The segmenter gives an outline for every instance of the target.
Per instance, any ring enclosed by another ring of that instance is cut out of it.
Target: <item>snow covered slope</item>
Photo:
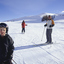
[[[64,20],[55,20],[55,26],[53,27],[52,38],[52,39],[55,44],[47,45],[43,46],[45,45],[40,45],[46,42],[46,28],[44,28],[44,26],[45,22],[39,22],[41,23],[36,22],[35,18],[34,21],[37,23],[30,22],[31,20],[25,23],[27,24],[26,29],[26,31],[23,35],[21,32],[21,22],[23,21],[11,22],[5,22],[8,24],[9,28],[9,35],[13,38],[14,42],[15,50],[14,51],[13,58],[17,64],[64,64],[64,35],[63,37],[64,33]],[[36,43],[38,46],[35,46]],[[38,19],[38,18],[36,15],[37,19]],[[32,18],[27,18],[30,19]],[[41,40],[42,38],[42,42]]]

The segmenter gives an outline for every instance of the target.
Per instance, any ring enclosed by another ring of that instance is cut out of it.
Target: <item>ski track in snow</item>
[[[9,35],[13,38],[14,42],[15,50],[14,51],[13,58],[16,62],[18,64],[64,64],[64,50],[63,52],[64,48],[64,42],[63,44],[64,40],[64,36],[62,35],[64,35],[64,31],[63,30],[64,26],[62,24],[58,23],[57,22],[58,22],[57,20],[54,28],[53,27],[52,37],[53,35],[52,39],[54,43],[61,43],[59,44],[54,44],[42,46],[43,45],[35,46],[35,44],[41,44],[46,42],[46,27],[44,31],[44,24],[46,23],[27,23],[28,26],[26,26],[26,31],[23,35],[21,32],[21,23],[17,22],[5,22],[8,24],[9,28]],[[43,39],[42,37],[43,34]],[[42,38],[42,42],[41,40]]]

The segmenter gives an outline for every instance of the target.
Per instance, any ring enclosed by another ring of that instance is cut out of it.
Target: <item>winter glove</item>
[[[8,58],[5,60],[4,61],[4,62],[8,61],[12,59],[12,57]]]
[[[9,58],[9,60],[4,61],[2,64],[12,64],[12,62]]]
[[[54,25],[53,24],[48,27],[53,27]]]
[[[12,55],[8,55],[6,59],[7,60],[11,60],[13,57],[13,53]]]
[[[27,24],[26,25],[27,27]]]
[[[46,24],[43,26],[46,27],[48,25]]]

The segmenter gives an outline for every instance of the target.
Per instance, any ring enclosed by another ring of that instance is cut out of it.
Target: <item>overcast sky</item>
[[[0,21],[4,21],[13,19],[20,18],[25,16],[29,16],[36,15],[43,13],[64,13],[64,0],[0,0]]]

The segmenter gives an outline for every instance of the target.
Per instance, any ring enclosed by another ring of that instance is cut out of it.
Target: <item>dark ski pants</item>
[[[24,31],[25,33],[25,28],[22,28],[22,33]]]
[[[46,33],[47,42],[51,43],[52,41],[51,35],[52,33],[52,29],[48,29],[47,28]]]

